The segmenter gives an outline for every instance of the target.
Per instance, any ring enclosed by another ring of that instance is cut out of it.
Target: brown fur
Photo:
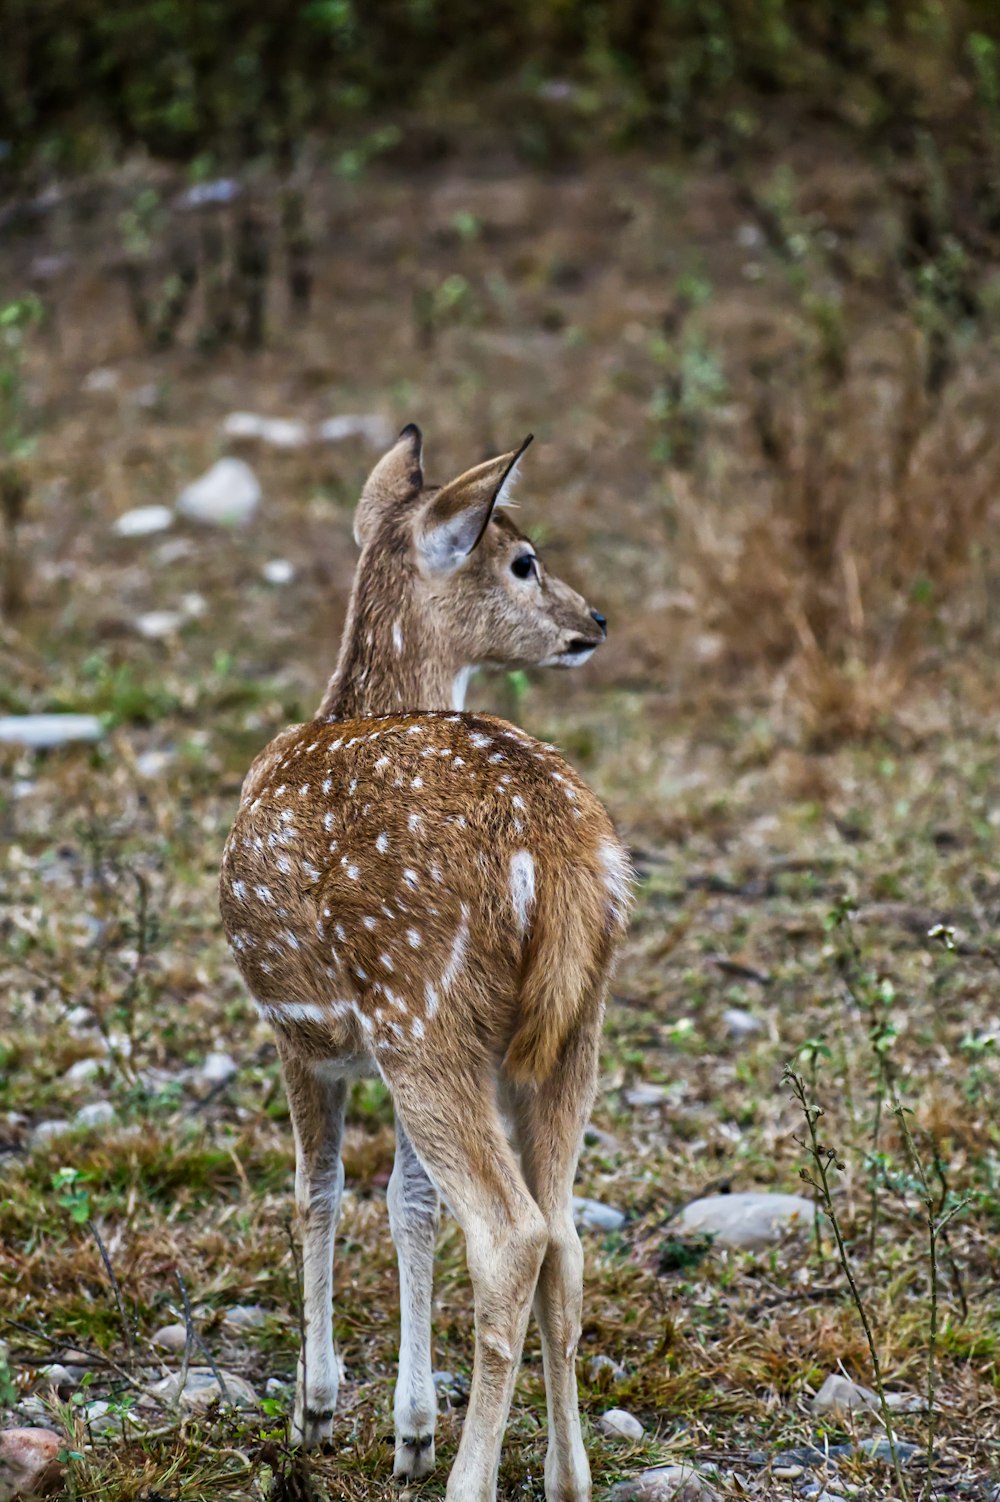
[[[403,1177],[390,1201],[401,1233],[399,1267],[425,1322],[426,1221],[406,1198],[437,1187],[451,1203],[466,1232],[477,1303],[477,1357],[467,1432],[449,1486],[449,1498],[492,1498],[500,1440],[532,1289],[538,1276],[553,1418],[552,1496],[577,1502],[590,1493],[576,1415],[571,1356],[579,1326],[578,1245],[567,1207],[579,1140],[592,1093],[605,978],[624,922],[629,882],[626,856],[601,804],[558,753],[500,719],[447,708],[463,691],[468,670],[484,663],[574,663],[603,639],[603,624],[574,592],[533,563],[524,578],[510,567],[531,555],[530,543],[497,508],[523,449],[478,466],[439,491],[423,486],[418,432],[410,427],[372,473],[358,507],[355,533],[362,548],[337,668],[315,720],[280,734],[252,765],[224,856],[220,893],[223,922],[246,983],[277,1034],[298,1142],[297,1199],[307,1227],[306,1319],[296,1427],[307,1443],[327,1434],[336,1385],[321,1334],[315,1337],[321,1376],[309,1373],[310,1328],[323,1320],[335,1217],[337,1158],[345,1072],[374,1063],[391,1089],[400,1124]],[[397,1427],[422,1433],[397,1433],[397,1473],[421,1475],[433,1453],[432,1428],[397,1391]],[[499,1123],[498,1091],[507,1104],[524,1158],[523,1177]],[[419,1330],[406,1359],[426,1364]]]

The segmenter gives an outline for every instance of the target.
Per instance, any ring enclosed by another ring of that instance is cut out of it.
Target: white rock
[[[144,613],[134,619],[133,625],[140,635],[149,640],[159,640],[175,634],[184,623],[185,617],[179,612],[168,610],[159,610]]]
[[[93,1058],[84,1058],[79,1060],[67,1069],[63,1076],[63,1080],[70,1085],[74,1085],[86,1082],[100,1072],[102,1065],[100,1060]]]
[[[211,525],[235,526],[244,525],[252,518],[261,500],[261,489],[255,473],[246,462],[237,458],[227,457],[217,461],[211,468],[181,491],[176,504],[177,511],[189,519]]]
[[[151,779],[160,776],[175,760],[173,753],[160,749],[152,749],[140,754],[136,759],[135,766],[140,776]]]
[[[382,414],[339,415],[328,419],[320,424],[317,431],[319,439],[326,442],[339,442],[359,435],[375,448],[387,447],[396,435],[393,426]]]
[[[198,1072],[198,1078],[204,1082],[210,1084],[220,1083],[232,1077],[237,1071],[237,1064],[229,1054],[218,1052],[213,1052],[208,1054]]]
[[[71,1124],[68,1120],[55,1119],[44,1121],[35,1126],[31,1133],[30,1141],[33,1146],[40,1145],[71,1130]]]
[[[587,1373],[589,1380],[593,1383],[600,1381],[604,1372],[609,1374],[611,1384],[615,1385],[624,1380],[627,1374],[624,1368],[607,1355],[600,1353],[589,1357],[587,1361]]]
[[[88,373],[83,382],[83,391],[90,393],[102,393],[112,391],[118,387],[120,380],[119,372],[110,368],[104,367],[94,369]]]
[[[281,1379],[274,1377],[269,1377],[265,1384],[265,1395],[269,1398],[275,1398],[280,1399],[288,1397],[292,1390],[291,1384]]]
[[[96,1026],[96,1020],[90,1007],[80,1004],[71,1009],[64,1020],[72,1032],[77,1032]]]
[[[661,1104],[669,1098],[669,1091],[665,1086],[653,1083],[641,1082],[625,1090],[624,1095],[628,1104],[634,1107],[647,1107]]]
[[[287,559],[273,559],[265,563],[261,570],[262,575],[266,582],[275,585],[286,585],[294,579],[296,571],[294,565]]]
[[[809,1228],[816,1212],[813,1202],[799,1195],[751,1191],[702,1198],[687,1205],[672,1224],[672,1230],[684,1233],[707,1233],[713,1235],[716,1245],[725,1248],[751,1249],[766,1246],[780,1239],[788,1230]]]
[[[197,592],[188,592],[183,595],[180,602],[181,611],[185,618],[195,619],[204,616],[208,609],[208,604],[203,595]]]
[[[861,1384],[857,1384],[840,1374],[830,1373],[810,1403],[811,1411],[816,1415],[827,1415],[844,1416],[860,1410],[879,1413],[881,1407],[877,1394]]]
[[[187,1330],[184,1324],[175,1322],[160,1328],[151,1337],[152,1344],[162,1350],[174,1353],[183,1352],[187,1343]]]
[[[113,526],[113,530],[118,536],[130,538],[153,534],[169,529],[173,524],[174,519],[172,511],[168,507],[161,505],[149,505],[131,509],[118,517]]]
[[[635,1416],[622,1409],[611,1409],[604,1413],[598,1421],[598,1428],[608,1437],[635,1442],[641,1440],[645,1432],[643,1426]]]
[[[275,448],[290,449],[303,447],[309,440],[309,431],[305,423],[294,419],[268,418],[249,412],[233,412],[224,419],[221,429],[230,437],[245,439],[257,439]]]
[[[242,189],[238,180],[230,178],[222,178],[195,184],[186,189],[177,199],[177,206],[182,209],[191,210],[228,204],[240,196]]]
[[[225,1312],[223,1319],[223,1324],[236,1329],[254,1329],[262,1327],[267,1321],[271,1312],[258,1305],[242,1305],[233,1307]]]
[[[78,1380],[66,1366],[60,1363],[50,1363],[40,1368],[38,1374],[38,1386],[44,1392],[54,1387],[58,1390],[66,1390],[76,1386]]]
[[[82,741],[90,742],[100,740],[106,731],[101,718],[92,714],[53,713],[0,716],[0,743],[20,744],[35,749],[46,749]]]
[[[707,1482],[689,1465],[670,1465],[651,1469],[618,1484],[611,1492],[612,1502],[716,1502],[717,1494]]]
[[[609,1232],[620,1229],[625,1223],[626,1217],[622,1212],[595,1200],[573,1196],[574,1220],[577,1228]]]
[[[764,1031],[764,1024],[752,1014],[744,1009],[733,1007],[724,1011],[722,1019],[727,1035],[736,1039],[745,1039],[759,1034]]]
[[[184,1407],[195,1410],[205,1409],[215,1401],[224,1401],[220,1386],[210,1367],[191,1367],[188,1372],[186,1382],[181,1387],[181,1374],[172,1374],[151,1386],[151,1391],[163,1401],[169,1403],[177,1401]],[[226,1389],[229,1404],[236,1407],[253,1408],[258,1406],[257,1394],[248,1382],[236,1374],[223,1370],[219,1372]]]
[[[91,1103],[81,1108],[75,1115],[74,1124],[79,1127],[86,1128],[91,1128],[112,1123],[116,1118],[116,1110],[110,1101],[105,1100]]]

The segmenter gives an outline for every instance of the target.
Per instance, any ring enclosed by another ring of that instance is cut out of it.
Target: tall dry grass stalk
[[[978,630],[988,618],[988,593],[980,584],[983,566],[988,570],[1000,496],[1000,432],[992,415],[1000,401],[1000,385],[969,358],[940,394],[929,394],[924,374],[925,348],[914,325],[905,324],[851,346],[840,376],[814,357],[794,373],[757,372],[745,404],[747,453],[759,455],[743,475],[729,463],[718,492],[707,498],[677,476],[678,546],[684,583],[697,600],[697,615],[720,639],[731,667],[770,669],[792,699],[808,739],[816,744],[871,731],[902,697],[944,624],[952,640]]]

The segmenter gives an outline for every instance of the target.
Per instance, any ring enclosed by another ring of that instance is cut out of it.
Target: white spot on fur
[[[380,962],[387,971],[393,972],[395,968],[392,958],[388,953],[382,952],[379,957]]]
[[[387,756],[382,756],[374,763],[374,770],[378,771],[382,770],[389,765],[390,758]]]
[[[347,937],[346,932],[342,923],[336,922],[334,929],[335,935],[340,942],[345,942]]]
[[[415,870],[411,868],[404,868],[403,873],[403,880],[411,889],[415,889],[418,885],[418,876]]]
[[[470,740],[473,745],[481,749],[486,747],[492,744],[492,738],[479,732],[474,731],[470,733]]]
[[[383,854],[387,852],[389,845],[388,833],[383,831],[378,837],[375,843],[378,851]]]
[[[448,962],[441,977],[441,989],[446,992],[454,982],[462,967],[469,936],[468,915],[468,907],[463,903],[461,909],[462,915],[461,920],[456,932]]]
[[[309,783],[305,783],[301,785],[299,791],[299,795],[304,796],[308,794],[309,790]]]
[[[418,1040],[423,1038],[425,1034],[425,1029],[422,1021],[419,1017],[412,1020],[412,1037]]]
[[[418,828],[421,822],[421,815],[416,813],[411,813],[408,817],[408,827],[411,832],[415,832]]]
[[[406,931],[407,940],[411,948],[416,949],[420,947],[422,942],[421,936],[417,930],[411,928]]]
[[[332,788],[332,780],[330,777],[326,777],[322,783],[322,791],[324,795],[329,795]]]
[[[371,932],[376,926],[377,921],[375,917],[370,915],[368,916],[364,916],[362,920],[364,927]]]
[[[535,865],[533,857],[527,850],[521,849],[513,854],[510,861],[510,887],[512,903],[521,934],[526,933],[535,901]]]
[[[359,868],[355,865],[349,863],[346,867],[346,874],[349,879],[356,881],[359,877]]]
[[[411,787],[416,790],[418,790],[423,787],[423,779],[419,776],[415,776],[411,782]]]
[[[241,901],[245,898],[246,890],[245,883],[240,880],[232,882],[231,890],[234,897]]]
[[[392,632],[393,643],[397,654],[402,654],[404,647],[404,638],[398,621],[393,623]]]
[[[436,1012],[439,1002],[439,995],[435,987],[429,982],[425,982],[425,994],[426,1010],[428,1019],[433,1018]]]
[[[266,885],[259,885],[255,887],[255,894],[262,903],[270,903],[273,899],[271,891]]]

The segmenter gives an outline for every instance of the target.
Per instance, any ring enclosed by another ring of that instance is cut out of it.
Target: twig
[[[189,1360],[189,1351],[196,1343],[201,1350],[219,1386],[221,1395],[227,1403],[231,1401],[224,1380],[206,1343],[195,1327],[187,1289],[179,1269],[175,1268],[175,1276],[182,1298],[187,1338],[182,1370],[184,1379],[178,1388],[178,1397],[186,1379]]]
[[[134,1359],[134,1344],[132,1331],[125,1310],[120,1287],[109,1256],[99,1231],[94,1221],[88,1218],[87,1226],[94,1238],[111,1285],[123,1334],[126,1351],[130,1360]]]
[[[886,1398],[877,1348],[864,1301],[856,1283],[834,1203],[829,1181],[829,1170],[834,1167],[842,1171],[847,1166],[840,1162],[834,1149],[824,1147],[818,1140],[815,1121],[823,1114],[822,1107],[808,1101],[804,1079],[787,1067],[783,1079],[790,1085],[806,1119],[809,1141],[795,1138],[807,1150],[819,1177],[814,1179],[807,1168],[800,1169],[800,1176],[818,1192],[833,1228],[841,1265],[850,1288],[853,1300],[864,1330],[872,1362],[875,1386],[879,1400],[900,1498],[904,1502],[910,1502],[910,1494],[903,1477],[896,1445],[890,1410]]]

